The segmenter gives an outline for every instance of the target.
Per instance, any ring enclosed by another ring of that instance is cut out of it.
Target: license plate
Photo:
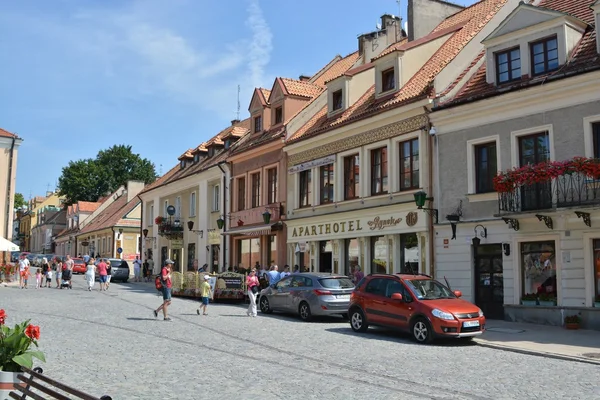
[[[337,295],[337,299],[349,299],[350,297],[350,295],[348,294],[343,294],[341,295]]]
[[[464,322],[463,323],[463,327],[478,327],[480,325],[479,322],[480,321],[466,321]]]

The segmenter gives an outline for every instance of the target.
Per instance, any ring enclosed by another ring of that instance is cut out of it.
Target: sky
[[[28,199],[54,189],[63,168],[72,160],[94,158],[99,151],[117,144],[131,145],[134,153],[153,162],[159,175],[178,164],[177,157],[215,135],[237,117],[239,84],[240,88],[240,120],[247,117],[250,98],[255,87],[271,88],[276,77],[297,78],[300,74],[312,75],[338,54],[344,56],[357,50],[357,36],[374,30],[383,13],[399,14],[406,20],[406,0],[399,5],[395,0],[88,0],[21,0],[0,2],[0,127],[17,134],[24,140],[19,149],[16,190]],[[457,0],[456,4],[471,5],[475,0]]]

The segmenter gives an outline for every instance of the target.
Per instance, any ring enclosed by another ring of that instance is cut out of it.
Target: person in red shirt
[[[172,286],[171,275],[173,260],[167,259],[164,266],[161,271],[162,290],[163,298],[163,304],[157,309],[153,311],[155,318],[158,318],[158,314],[161,310],[163,311],[164,321],[171,321],[171,318],[168,317],[168,307],[171,303],[171,290]]]
[[[96,271],[99,275],[100,283],[100,291],[106,290],[107,286],[107,265],[103,259],[102,258],[96,267]]]

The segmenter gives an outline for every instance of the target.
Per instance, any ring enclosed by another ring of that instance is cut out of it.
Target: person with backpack
[[[157,277],[156,284],[158,289],[159,285],[163,296],[163,302],[161,306],[157,309],[153,311],[155,318],[158,318],[158,314],[162,309],[164,321],[173,321],[168,316],[168,307],[171,303],[171,291],[172,285],[171,276],[172,266],[174,262],[170,259],[167,259],[159,277]]]

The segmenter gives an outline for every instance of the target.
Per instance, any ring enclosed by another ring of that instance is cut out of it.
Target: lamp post
[[[435,224],[439,223],[438,222],[438,210],[433,208],[426,208],[424,207],[426,200],[431,202],[435,199],[432,197],[427,197],[427,193],[422,190],[414,194],[415,203],[418,209],[422,210],[426,212],[434,218]]]

